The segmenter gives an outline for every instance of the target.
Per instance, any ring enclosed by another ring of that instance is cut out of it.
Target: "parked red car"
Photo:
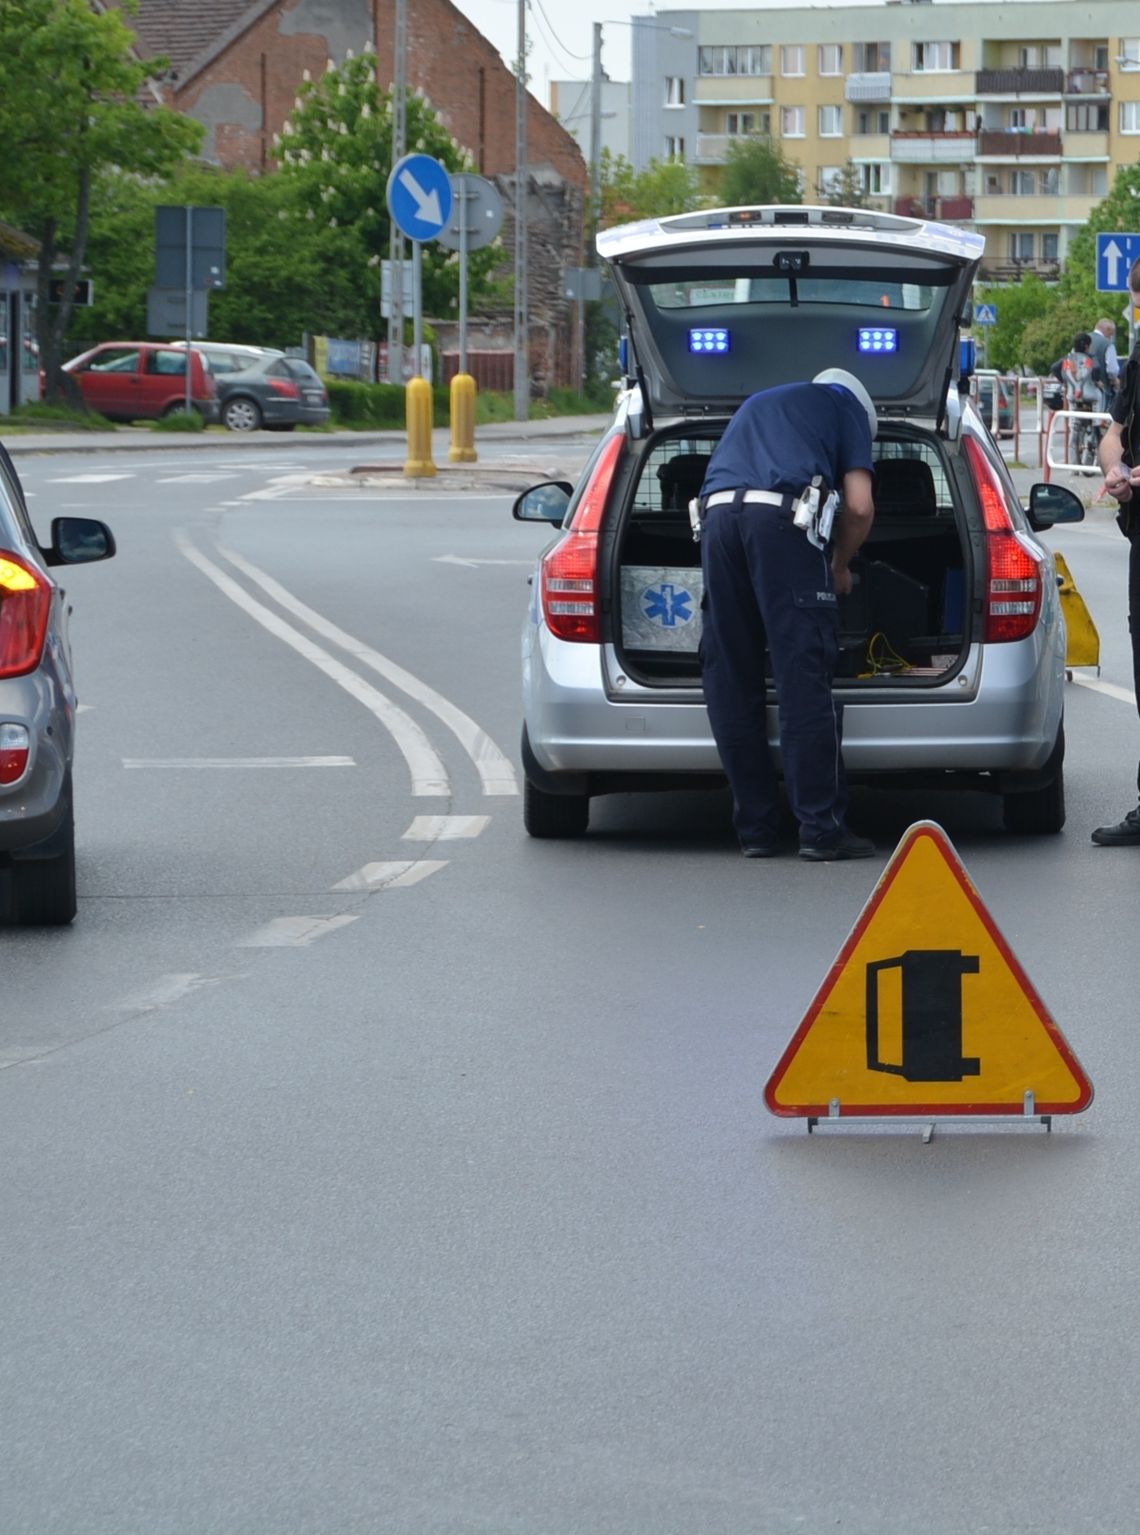
[[[112,420],[158,419],[186,408],[186,349],[153,342],[118,342],[105,342],[63,364],[63,370],[75,379],[87,407]],[[209,423],[219,420],[219,405],[215,381],[202,354],[191,347],[189,354],[191,364],[190,387],[191,405]]]

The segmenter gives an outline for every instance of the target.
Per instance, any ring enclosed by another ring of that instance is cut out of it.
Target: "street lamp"
[[[590,167],[591,171],[590,192],[595,221],[600,222],[601,206],[600,183],[600,141],[602,69],[601,58],[603,25],[617,25],[665,32],[677,38],[692,38],[694,34],[689,28],[645,21],[623,21],[609,19],[593,23],[593,54],[591,84],[591,110]],[[594,264],[591,256],[588,264]]]

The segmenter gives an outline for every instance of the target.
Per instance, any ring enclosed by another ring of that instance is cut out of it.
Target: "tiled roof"
[[[7,222],[0,220],[0,255],[13,260],[27,260],[36,256],[42,248],[37,240]]]
[[[138,37],[139,51],[145,58],[161,54],[170,57],[172,68],[183,77],[187,67],[213,46],[245,13],[263,9],[251,0],[141,0],[137,13],[126,18]]]

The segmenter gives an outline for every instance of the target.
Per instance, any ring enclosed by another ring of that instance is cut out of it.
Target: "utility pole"
[[[600,220],[601,180],[601,146],[600,142],[602,107],[602,23],[593,22],[593,53],[590,110],[590,194],[591,206],[587,223],[596,226]],[[587,265],[594,265],[592,240],[587,252]]]
[[[388,334],[388,381],[393,384],[403,384],[404,290],[403,270],[404,254],[404,239],[393,218],[390,223],[390,288]],[[406,153],[407,129],[407,0],[395,0],[394,77],[392,92],[392,164],[396,164]]]
[[[529,416],[529,372],[527,268],[527,116],[525,0],[518,0],[518,52],[516,66],[516,131],[514,307],[515,346],[514,365],[515,420],[524,422]]]

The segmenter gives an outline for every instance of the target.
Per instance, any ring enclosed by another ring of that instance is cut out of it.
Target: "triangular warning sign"
[[[841,1116],[926,1114],[1024,1114],[1026,1092],[1033,1092],[1035,1114],[1079,1113],[1092,1102],[1093,1086],[988,912],[944,831],[933,822],[918,822],[906,832],[766,1086],[765,1103],[776,1115],[821,1117],[837,1099]]]

